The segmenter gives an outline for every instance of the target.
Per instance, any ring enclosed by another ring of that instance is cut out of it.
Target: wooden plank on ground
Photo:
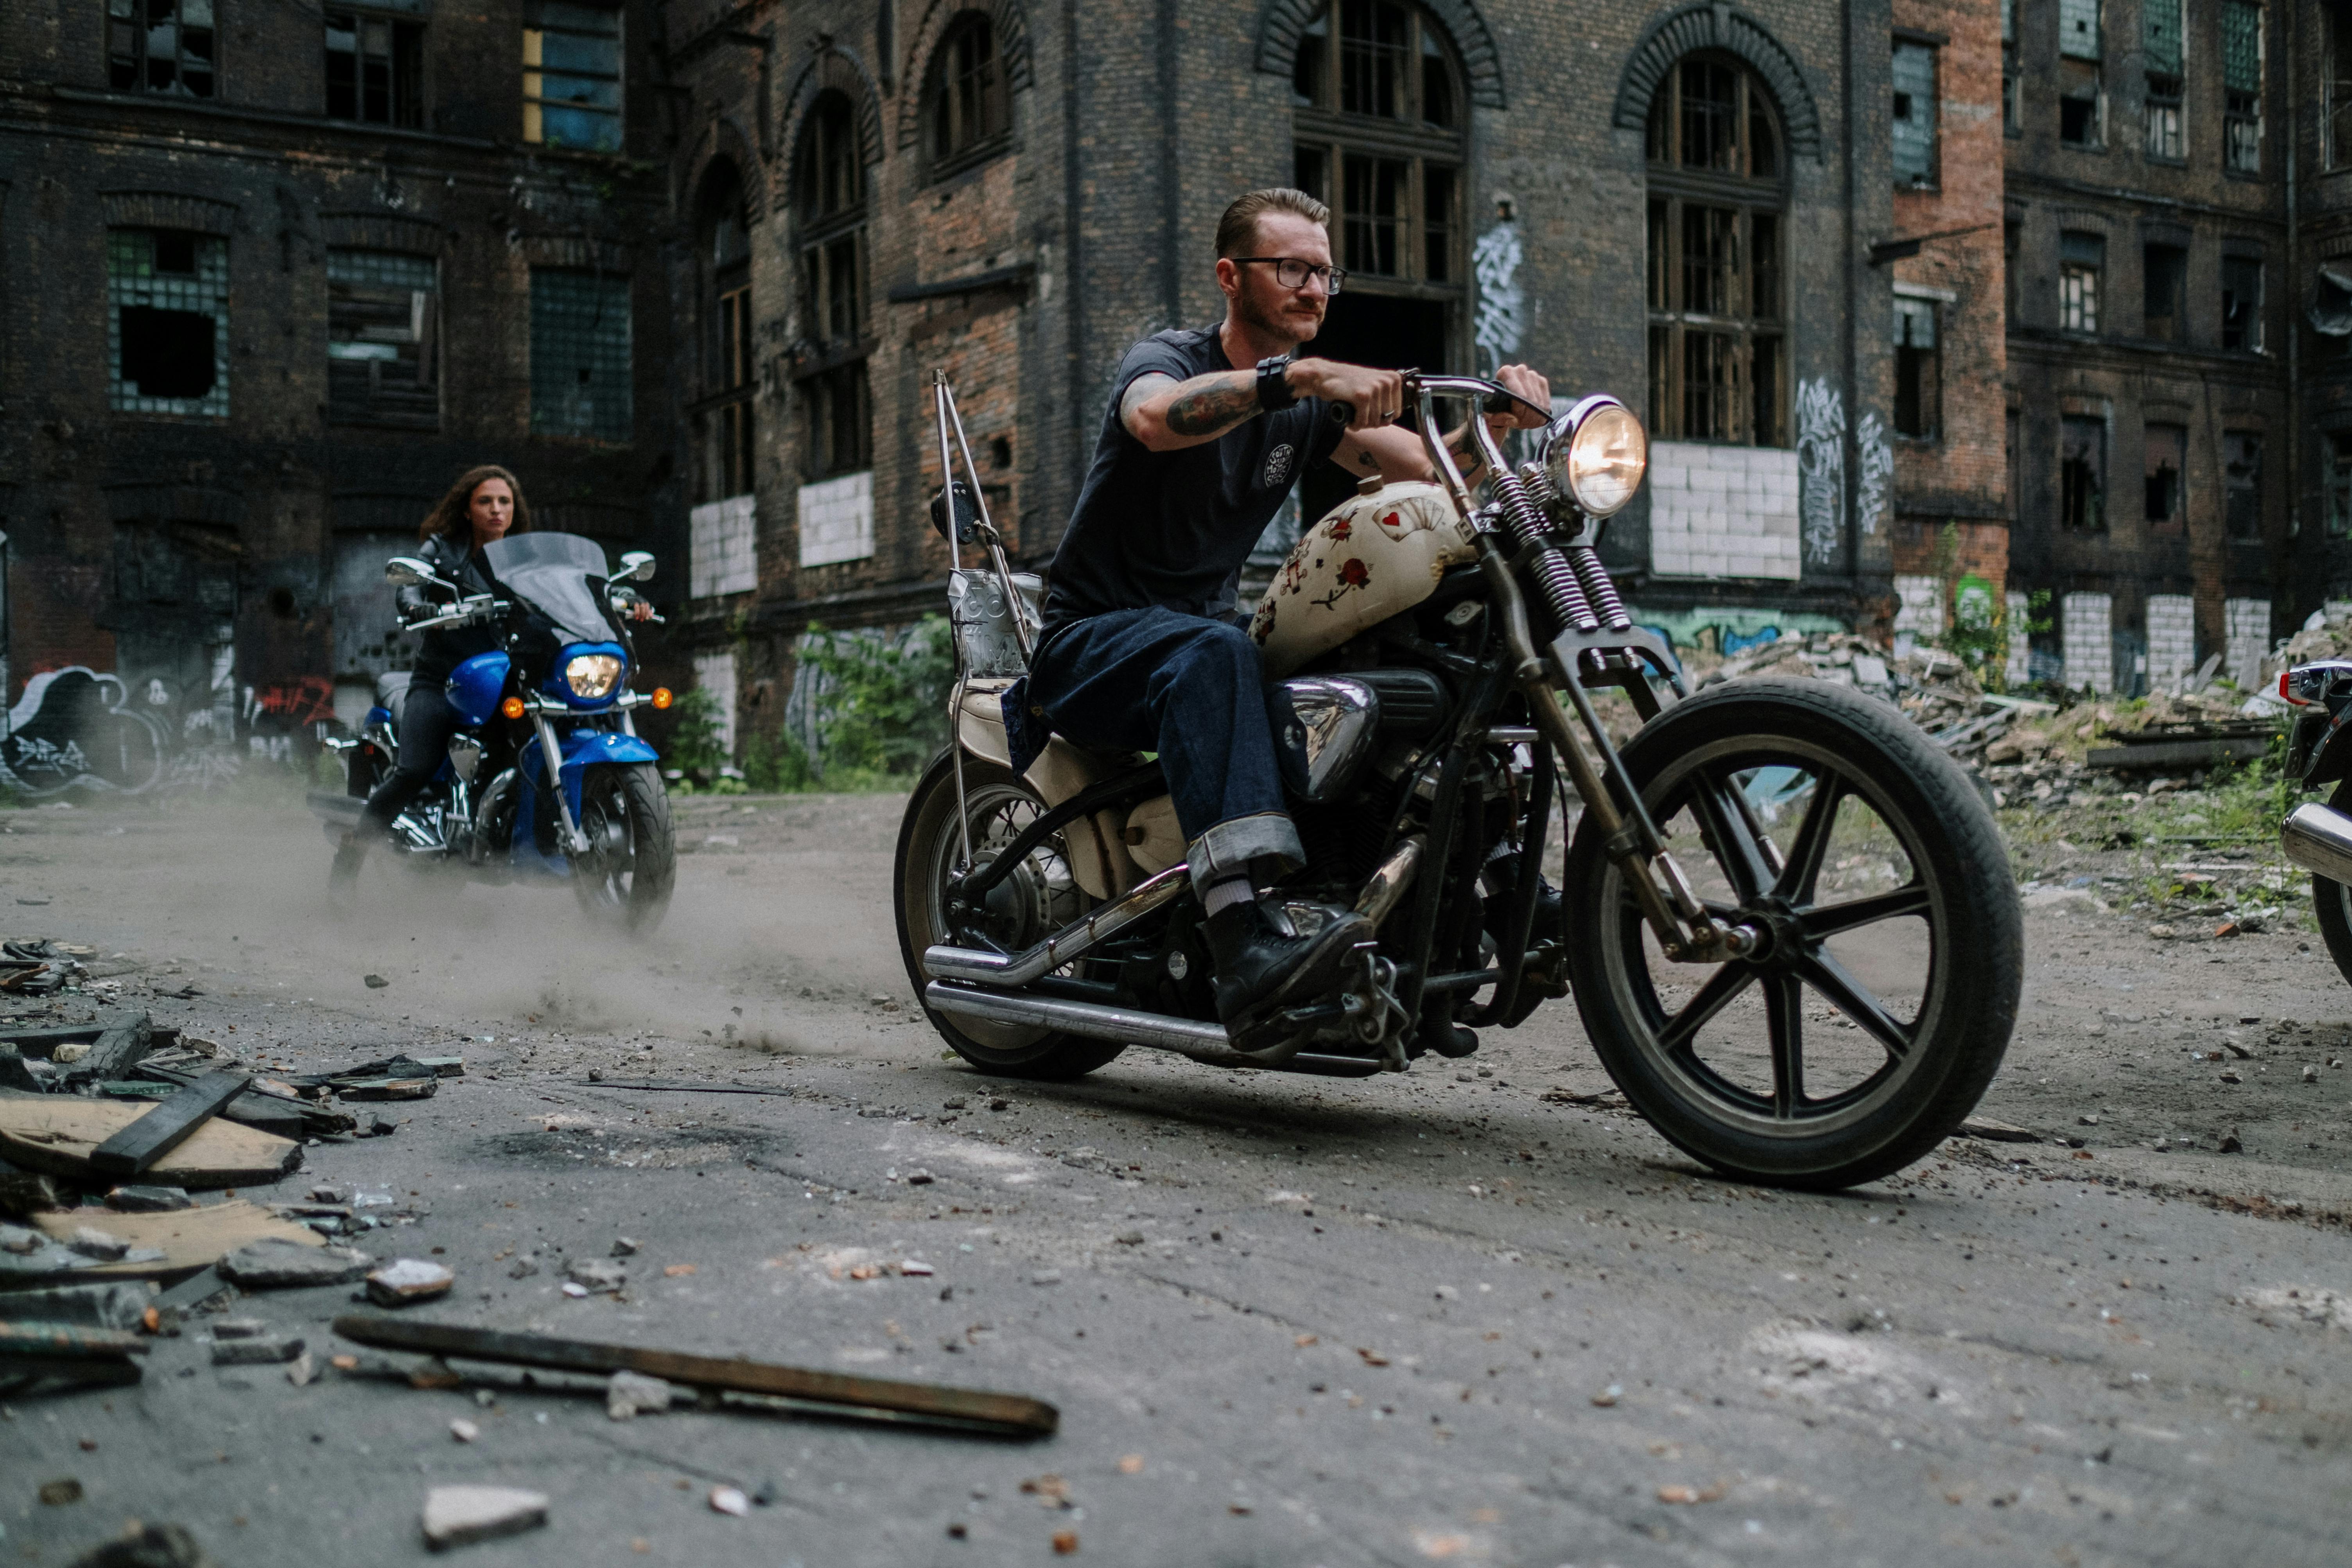
[[[93,1042],[107,1031],[105,1026],[93,1022],[89,1024],[21,1028],[0,1025],[0,1040],[16,1046],[22,1055],[47,1059],[58,1045]]]
[[[162,1100],[92,1150],[89,1163],[100,1173],[117,1176],[138,1175],[198,1131],[202,1126],[244,1090],[250,1075],[233,1071],[216,1071],[204,1075]]]
[[[350,1133],[357,1129],[356,1116],[255,1082],[231,1101],[222,1113],[227,1119],[291,1138]],[[133,1071],[141,1078],[154,1079],[164,1084],[191,1085],[203,1074],[142,1061]]]
[[[64,1095],[0,1097],[0,1158],[16,1166],[99,1184],[106,1179],[89,1163],[94,1149],[149,1110],[145,1105]],[[300,1166],[303,1148],[299,1142],[215,1117],[150,1170],[150,1180],[200,1191],[273,1182]]]
[[[105,1030],[89,1047],[89,1053],[68,1067],[66,1079],[70,1085],[122,1078],[151,1050],[152,1031],[149,1016],[142,1014],[126,1022]]]
[[[207,1268],[224,1254],[259,1240],[283,1240],[308,1247],[324,1247],[325,1239],[308,1227],[282,1220],[242,1198],[188,1209],[152,1214],[109,1214],[94,1221],[86,1211],[71,1210],[31,1216],[34,1226],[55,1239],[65,1242],[79,1226],[92,1225],[140,1249],[161,1250],[164,1258],[142,1263],[116,1263],[73,1270],[72,1282],[97,1282],[111,1279],[160,1278]]]

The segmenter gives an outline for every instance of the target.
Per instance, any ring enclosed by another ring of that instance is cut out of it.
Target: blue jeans
[[[1028,701],[1043,710],[1053,731],[1083,746],[1160,753],[1196,886],[1203,887],[1269,856],[1288,870],[1304,864],[1304,849],[1286,813],[1258,648],[1244,629],[1225,622],[1155,607],[1104,613],[1057,627],[1035,658],[1028,679]]]

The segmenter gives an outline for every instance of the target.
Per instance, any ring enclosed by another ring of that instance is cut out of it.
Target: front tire
[[[1645,928],[1590,815],[1580,826],[1568,862],[1572,986],[1586,1028],[1606,1068],[1637,1110],[1678,1148],[1730,1177],[1801,1188],[1833,1189],[1873,1180],[1916,1162],[1958,1128],[1995,1076],[2013,1026],[2021,981],[2021,918],[2006,853],[1992,818],[1962,770],[1895,710],[1844,688],[1806,679],[1748,679],[1713,689],[1669,709],[1624,748],[1624,760],[1673,852],[1712,911],[1767,933],[1757,955],[1712,967],[1669,963]]]
[[[579,826],[590,847],[586,854],[572,858],[574,890],[584,911],[635,934],[648,934],[662,920],[674,888],[676,870],[675,843],[666,789],[653,764],[597,764],[587,769],[583,779]]]
[[[944,752],[927,770],[912,794],[898,837],[894,879],[897,923],[906,969],[919,1002],[929,980],[920,960],[929,946],[959,942],[945,910],[945,885],[961,862],[964,837],[958,827],[954,756]],[[1076,1079],[1117,1058],[1125,1046],[1056,1031],[950,1019],[927,1007],[925,1013],[950,1049],[985,1073],[1035,1081]],[[1084,913],[1087,897],[1075,886],[1058,837],[1048,839],[992,892],[984,921],[991,939],[1007,952],[1019,952]],[[1007,768],[967,754],[962,759],[966,815],[972,856],[982,861],[1047,808],[1034,789]]]

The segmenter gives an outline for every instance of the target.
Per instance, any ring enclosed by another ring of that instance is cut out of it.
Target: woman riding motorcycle
[[[423,633],[420,650],[394,718],[399,752],[394,769],[369,798],[354,838],[372,841],[387,837],[393,821],[439,770],[459,720],[444,694],[448,677],[461,661],[498,647],[498,630],[488,623],[440,628]],[[431,511],[419,530],[423,546],[416,553],[442,578],[456,584],[464,595],[491,594],[495,587],[481,567],[479,547],[530,527],[529,510],[514,475],[499,466],[484,465],[464,472]],[[397,589],[397,611],[404,625],[438,611],[421,586],[408,585]]]

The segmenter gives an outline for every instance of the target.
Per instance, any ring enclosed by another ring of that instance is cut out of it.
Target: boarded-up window
[[[440,421],[437,369],[438,300],[436,263],[427,257],[340,248],[328,255],[330,417],[335,421],[436,428]]]

